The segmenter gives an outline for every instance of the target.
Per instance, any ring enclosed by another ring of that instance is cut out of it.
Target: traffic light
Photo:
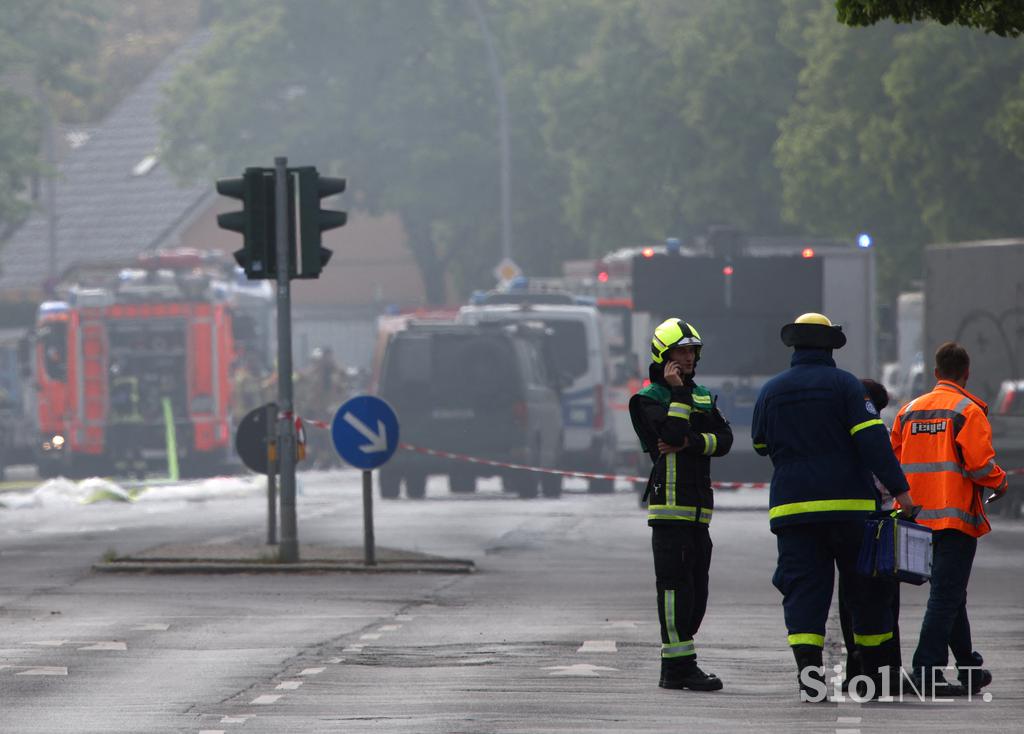
[[[218,214],[217,221],[220,228],[243,234],[243,247],[232,254],[249,279],[265,279],[275,277],[276,269],[275,249],[274,182],[274,169],[249,167],[245,169],[243,177],[219,179],[216,183],[217,193],[242,201],[243,210]]]
[[[289,170],[298,173],[300,218],[299,223],[300,256],[299,262],[295,264],[292,275],[296,278],[317,278],[333,253],[322,246],[321,234],[325,231],[344,226],[347,221],[347,212],[321,209],[321,199],[342,193],[346,187],[346,179],[320,176],[315,167],[302,167]]]

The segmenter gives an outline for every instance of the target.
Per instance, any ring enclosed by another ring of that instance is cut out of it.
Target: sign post
[[[397,449],[399,438],[399,426],[397,417],[392,408],[384,401],[376,397],[363,395],[355,397],[344,403],[337,411],[332,422],[331,431],[333,443],[340,457],[354,467],[363,470],[364,540],[365,565],[370,566],[376,565],[372,499],[372,470],[386,463]]]

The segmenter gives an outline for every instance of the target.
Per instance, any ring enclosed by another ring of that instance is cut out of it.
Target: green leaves
[[[854,26],[872,25],[884,19],[889,19],[903,23],[928,19],[934,20],[944,25],[961,25],[980,29],[1002,36],[1019,36],[1024,30],[1024,6],[1017,0],[836,0],[837,17],[841,22]]]

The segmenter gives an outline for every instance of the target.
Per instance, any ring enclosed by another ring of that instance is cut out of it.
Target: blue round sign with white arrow
[[[365,395],[352,398],[341,405],[334,417],[331,428],[332,439],[337,452],[342,459],[357,469],[371,470],[387,462],[397,449],[399,441],[399,426],[397,416],[387,402],[374,396]]]

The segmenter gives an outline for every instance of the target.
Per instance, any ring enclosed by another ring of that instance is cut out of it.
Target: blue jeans
[[[977,546],[977,539],[957,530],[948,529],[933,532],[933,560],[930,592],[919,640],[913,659],[914,670],[946,667],[948,660],[948,652],[951,648],[958,665],[973,665],[971,633],[966,607],[967,587]]]

